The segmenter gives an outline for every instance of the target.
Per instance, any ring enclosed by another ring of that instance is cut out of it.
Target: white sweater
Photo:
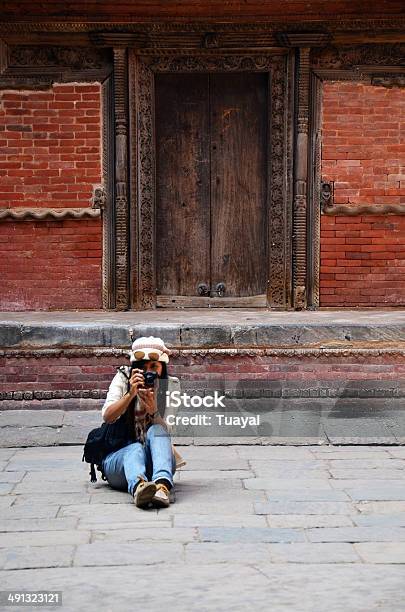
[[[105,412],[108,406],[122,398],[128,390],[128,380],[122,372],[118,370],[110,384],[106,399],[102,408],[102,417],[104,421]],[[180,380],[176,377],[168,376],[168,385],[167,389],[170,393],[173,391],[180,390]],[[128,377],[129,376],[130,366],[123,366]],[[171,415],[173,412],[173,408],[170,403],[169,407],[171,408]]]
[[[105,402],[101,412],[103,421],[107,407],[111,404],[122,398],[128,390],[128,380],[122,372],[118,370],[110,384]],[[173,391],[180,391],[180,380],[176,377],[168,376],[168,385],[167,389],[170,393]],[[173,450],[176,460],[176,469],[178,469],[186,464],[186,462],[180,455],[177,450],[173,446]],[[128,377],[130,370],[130,366],[122,366]],[[174,414],[174,407],[169,403],[171,414]],[[167,425],[166,425],[169,432],[171,428]]]

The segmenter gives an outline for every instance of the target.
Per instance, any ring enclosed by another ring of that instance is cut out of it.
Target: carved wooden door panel
[[[160,74],[156,76],[155,87],[156,115],[156,252],[157,306],[265,306],[268,274],[267,257],[267,157],[268,78],[266,73]]]

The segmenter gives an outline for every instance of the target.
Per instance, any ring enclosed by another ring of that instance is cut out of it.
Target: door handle
[[[216,285],[214,293],[216,293],[218,297],[223,297],[225,293],[225,288],[226,290],[225,284],[222,282],[221,282]]]
[[[210,293],[208,285],[204,283],[200,283],[197,288],[198,294],[201,296],[209,296]]]

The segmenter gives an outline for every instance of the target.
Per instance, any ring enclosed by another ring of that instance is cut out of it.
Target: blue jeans
[[[155,481],[163,478],[167,480],[173,485],[173,477],[176,467],[176,462],[172,449],[170,436],[163,426],[155,424],[147,429],[144,446],[139,442],[135,442],[109,454],[103,461],[102,466],[105,476],[111,487],[122,490],[127,490],[132,495],[135,486],[141,477],[145,480],[151,480]]]

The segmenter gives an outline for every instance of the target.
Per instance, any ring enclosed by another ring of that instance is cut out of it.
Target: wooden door
[[[157,306],[192,306],[223,305],[237,306],[256,305],[265,306],[268,273],[267,262],[267,108],[267,75],[259,73],[228,73],[224,74],[161,74],[156,76],[156,202]]]

